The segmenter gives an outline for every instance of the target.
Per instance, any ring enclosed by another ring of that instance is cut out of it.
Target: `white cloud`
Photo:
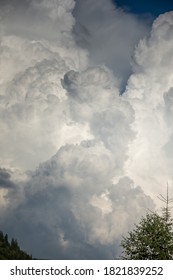
[[[5,27],[5,32],[1,37],[1,78],[0,91],[1,105],[0,120],[3,133],[0,140],[1,164],[6,167],[14,168],[18,168],[23,170],[35,168],[40,162],[45,160],[54,154],[61,145],[68,142],[75,143],[80,141],[89,134],[87,126],[82,126],[84,136],[80,135],[81,125],[72,122],[68,112],[69,106],[65,92],[61,85],[61,79],[68,70],[72,69],[77,70],[82,69],[86,65],[88,52],[77,47],[71,34],[72,22],[67,29],[65,34],[59,33],[56,38],[50,38],[47,40],[46,36],[49,32],[40,24],[44,23],[46,18],[51,28],[58,28],[60,32],[59,25],[64,26],[63,22],[65,18],[73,18],[70,11],[73,7],[73,1],[64,1],[60,3],[51,2],[45,7],[46,2],[35,1],[27,10],[29,14],[22,27],[31,34],[21,32],[18,27],[18,11],[13,7],[9,8],[8,20],[2,17]],[[48,9],[50,12],[54,10],[54,5],[58,8],[64,7],[63,20],[57,12],[57,18],[53,20],[43,13],[42,9]],[[41,37],[35,40],[35,31],[38,25],[44,34],[39,33]],[[14,14],[11,20],[10,13],[13,11]],[[27,13],[24,7],[22,12]],[[53,29],[51,34],[56,34]],[[33,18],[35,14],[39,18]],[[24,20],[19,17],[19,20]]]
[[[126,91],[126,95],[135,111],[135,121],[133,126],[137,133],[137,136],[133,144],[130,149],[129,160],[127,166],[127,173],[139,184],[145,186],[147,191],[150,193],[160,192],[166,185],[167,181],[172,182],[172,172],[171,167],[172,158],[170,154],[168,157],[168,151],[170,148],[170,143],[172,135],[172,127],[170,120],[172,114],[171,107],[171,91],[173,84],[172,65],[173,41],[173,37],[171,36],[173,28],[173,13],[171,12],[159,16],[154,23],[152,28],[150,37],[140,41],[139,46],[136,48],[135,55],[134,74],[129,79]],[[165,154],[165,147],[167,151]]]

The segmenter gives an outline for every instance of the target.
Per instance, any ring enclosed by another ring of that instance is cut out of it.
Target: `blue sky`
[[[134,0],[113,0],[118,6],[123,8],[127,10],[128,11],[138,14],[152,14],[153,16],[157,16],[162,13],[173,10],[173,1],[169,0],[149,0],[151,1],[142,0],[138,1]]]

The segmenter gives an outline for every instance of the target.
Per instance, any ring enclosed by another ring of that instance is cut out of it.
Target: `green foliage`
[[[146,217],[143,217],[138,225],[136,225],[133,231],[131,231],[127,237],[123,237],[121,244],[123,251],[123,259],[140,260],[168,260],[173,259],[173,233],[172,229],[173,225],[172,220],[168,214],[168,209],[163,209],[163,216],[159,216],[159,215],[155,213],[147,214]]]
[[[27,260],[32,259],[32,256],[30,256],[25,252],[21,250],[16,240],[12,238],[11,242],[9,242],[8,238],[8,234],[4,235],[2,231],[0,231],[0,260]]]

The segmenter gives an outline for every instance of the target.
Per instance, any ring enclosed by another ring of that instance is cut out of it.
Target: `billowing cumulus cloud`
[[[93,1],[71,1],[43,1],[27,1],[21,5],[16,1],[3,3],[1,12],[0,69],[0,127],[1,131],[0,140],[0,198],[1,202],[0,225],[9,235],[17,238],[22,247],[37,258],[72,259],[111,259],[120,256],[120,239],[148,209],[153,210],[155,206],[153,200],[160,192],[164,195],[166,182],[172,180],[171,168],[173,157],[171,146],[173,137],[172,118],[172,103],[173,89],[172,67],[173,39],[172,35],[173,17],[171,12],[161,16],[154,22],[150,35],[142,39],[149,31],[149,24],[114,7],[111,1]],[[130,72],[132,72],[123,95],[120,77],[124,84]],[[133,63],[129,61],[132,55],[134,59]],[[128,25],[129,31],[124,30]]]
[[[59,25],[64,27],[64,17],[63,19],[57,14],[55,19],[49,18],[49,13],[44,14],[42,10],[48,9],[50,13],[54,10],[53,1],[47,7],[46,2],[35,2],[29,6],[29,15],[22,28],[29,29],[30,35],[20,32],[21,36],[16,32],[19,31],[16,21],[20,18],[15,10],[15,6],[11,8],[14,14],[14,23],[9,20],[6,28],[6,32],[1,39],[1,82],[0,86],[1,92],[1,125],[3,133],[0,141],[1,151],[1,160],[3,165],[8,167],[25,169],[36,167],[39,163],[53,155],[64,142],[63,134],[65,134],[67,140],[69,136],[71,142],[80,140],[81,136],[76,135],[73,131],[79,134],[81,129],[80,125],[70,124],[71,120],[68,115],[68,106],[65,93],[61,85],[61,79],[65,73],[71,69],[79,70],[85,66],[87,59],[87,51],[78,48],[70,32],[70,27],[65,32],[64,37],[61,32],[57,33],[57,37],[50,40],[46,40],[46,34],[50,33],[40,26],[41,30],[45,32],[44,34],[39,33],[41,37],[36,40],[35,33],[36,26],[39,26],[38,21],[40,21],[40,25],[47,19],[50,25],[56,27],[59,31]],[[73,0],[60,3],[56,3],[56,8],[61,10],[61,4],[64,12],[65,18],[67,8],[67,18],[72,16],[70,12]],[[30,10],[39,17],[33,19]],[[13,26],[18,30],[12,30]],[[43,19],[39,13],[43,14]],[[60,131],[64,130],[60,136]],[[71,29],[73,25],[71,22]]]
[[[111,69],[117,78],[120,86],[120,90],[122,91],[126,83],[126,81],[131,72],[131,61],[134,51],[134,46],[138,44],[140,38],[146,36],[149,32],[149,27],[151,23],[151,18],[139,18],[131,14],[125,13],[120,8],[116,8],[112,1],[108,1],[102,0],[98,1],[86,0],[77,0],[74,12],[77,24],[74,27],[74,32],[76,39],[80,45],[88,48],[90,63],[93,64],[105,65]]]
[[[172,137],[172,124],[170,120],[172,119],[171,99],[171,95],[173,83],[172,67],[173,41],[172,33],[173,23],[173,13],[171,12],[159,16],[155,21],[152,28],[150,38],[141,40],[138,47],[135,52],[134,73],[129,79],[125,94],[130,102],[135,112],[136,119],[133,125],[134,129],[137,133],[137,136],[130,149],[130,154],[127,166],[127,171],[136,177],[139,184],[146,185],[147,190],[155,193],[156,189],[160,191],[167,180],[172,184],[172,169],[171,171],[172,161],[171,147]]]
[[[114,164],[110,153],[99,144],[100,143],[90,142],[83,142],[79,145],[67,145],[62,147],[52,159],[40,165],[38,169],[30,174],[30,178],[26,185],[24,198],[21,205],[15,208],[15,218],[13,214],[13,205],[8,210],[9,214],[5,226],[11,233],[11,223],[13,226],[13,232],[18,235],[25,243],[26,248],[40,258],[43,254],[49,258],[95,258],[113,258],[117,255],[116,246],[122,233],[127,231],[140,215],[145,213],[147,207],[153,209],[153,203],[150,197],[146,196],[140,187],[134,187],[133,182],[128,178],[120,179],[117,184],[112,184],[111,179],[114,173]],[[22,232],[18,232],[17,226],[23,229]],[[50,247],[38,245],[48,243]],[[13,194],[8,198],[13,201]],[[113,246],[112,250],[109,249]]]
[[[71,113],[75,120],[83,122],[89,122],[91,132],[94,138],[102,142],[106,148],[114,153],[114,159],[116,163],[116,166],[115,175],[118,168],[122,170],[128,147],[129,142],[135,136],[130,126],[134,118],[134,111],[128,102],[119,96],[118,90],[116,85],[116,81],[106,68],[98,67],[89,67],[88,69],[80,73],[71,71],[66,74],[62,83],[67,92],[70,102]]]

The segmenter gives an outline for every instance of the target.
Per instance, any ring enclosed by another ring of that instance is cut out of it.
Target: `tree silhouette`
[[[1,230],[0,233],[0,260],[25,260],[32,259],[32,256],[29,255],[25,252],[21,250],[17,242],[18,241],[13,238],[12,238],[11,242],[9,242],[7,233],[5,236]]]

